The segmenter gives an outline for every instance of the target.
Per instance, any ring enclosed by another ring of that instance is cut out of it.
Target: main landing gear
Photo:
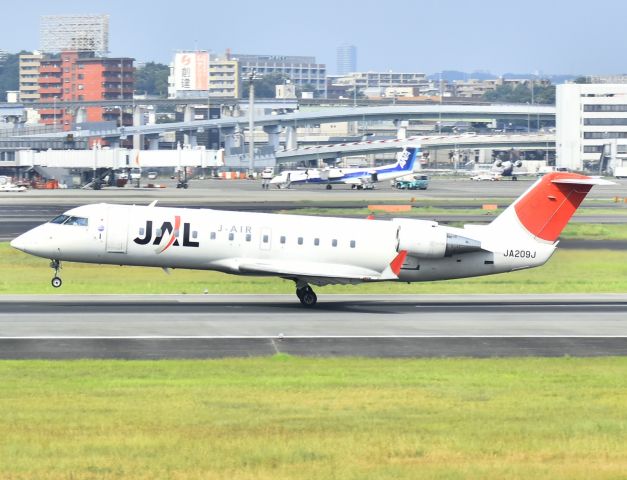
[[[296,294],[300,301],[303,306],[308,307],[313,307],[317,302],[317,297],[315,293],[312,288],[308,285],[300,286],[297,285]]]
[[[61,264],[59,260],[53,259],[50,263],[50,267],[55,270],[54,271],[54,276],[51,281],[51,285],[55,288],[59,288],[62,284],[62,280],[59,276],[59,272],[61,268]]]

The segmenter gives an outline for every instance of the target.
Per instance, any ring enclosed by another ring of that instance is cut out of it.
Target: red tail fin
[[[556,241],[563,229],[594,184],[605,183],[580,174],[555,172],[545,175],[538,184],[519,200],[514,206],[517,217],[526,229],[535,236],[541,239],[552,242]]]

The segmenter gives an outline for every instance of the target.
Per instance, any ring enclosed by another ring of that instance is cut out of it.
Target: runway
[[[292,295],[137,295],[72,296],[68,295],[4,296],[0,299],[0,359],[42,358],[47,359],[96,358],[139,359],[244,357],[283,353],[306,356],[429,357],[581,356],[627,355],[627,295],[384,295],[321,295],[316,309],[304,309]]]

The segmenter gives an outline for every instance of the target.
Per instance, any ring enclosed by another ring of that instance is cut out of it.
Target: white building
[[[603,153],[611,158],[610,167],[627,166],[627,84],[565,84],[557,86],[556,109],[556,134],[557,166],[577,170],[599,168],[599,162]]]
[[[210,55],[208,51],[186,51],[176,53],[173,61],[170,65],[170,75],[168,79],[168,98],[179,98],[192,97],[201,98],[206,96],[235,98],[239,98],[239,76],[237,61],[225,59]]]

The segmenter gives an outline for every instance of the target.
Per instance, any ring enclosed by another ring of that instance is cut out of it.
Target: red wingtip
[[[402,266],[407,256],[407,251],[405,250],[401,250],[398,254],[392,261],[390,264],[391,269],[394,273],[394,274],[398,276],[400,272]]]
[[[365,218],[368,220],[374,220],[375,218],[374,214],[370,213],[372,214],[370,214]]]

